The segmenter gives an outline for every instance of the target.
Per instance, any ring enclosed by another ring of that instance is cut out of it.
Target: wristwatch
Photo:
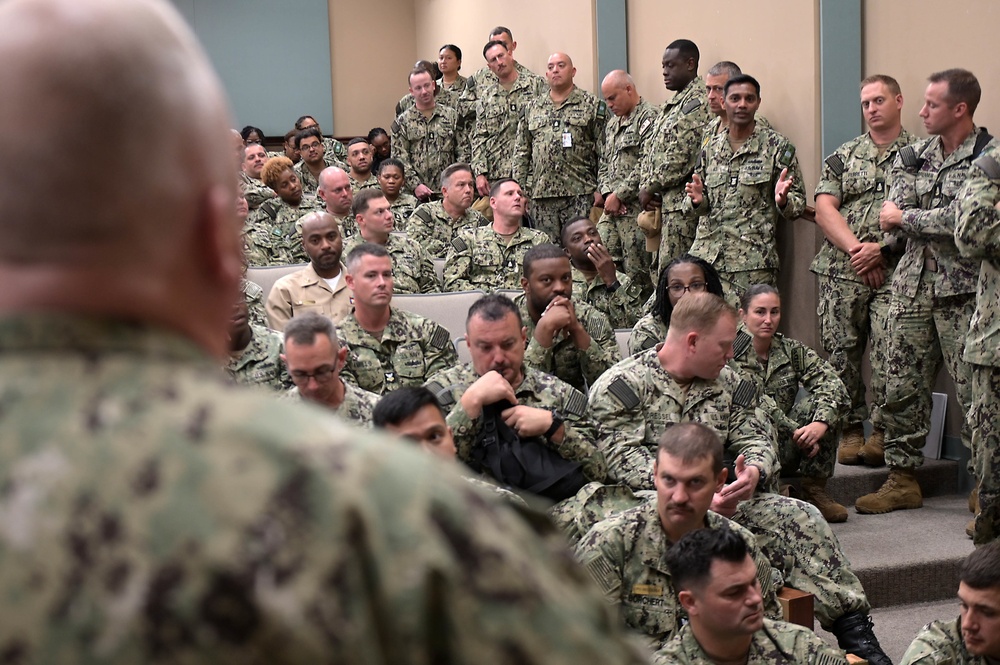
[[[564,423],[565,419],[560,412],[555,409],[551,410],[552,418],[552,424],[544,434],[545,438],[550,440]]]

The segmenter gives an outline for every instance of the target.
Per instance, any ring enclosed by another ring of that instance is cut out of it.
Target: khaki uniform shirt
[[[276,281],[267,298],[266,309],[270,325],[275,330],[282,331],[290,318],[305,312],[316,312],[329,318],[337,324],[350,313],[352,306],[352,291],[347,287],[345,278],[346,268],[341,264],[340,278],[337,283],[336,290],[332,290],[325,279],[318,276],[313,266],[310,264],[301,270],[283,277]]]

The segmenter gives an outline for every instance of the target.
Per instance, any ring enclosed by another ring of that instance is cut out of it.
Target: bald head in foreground
[[[27,663],[217,663],[640,662],[580,570],[552,538],[429,456],[349,427],[321,410],[228,386],[217,368],[240,275],[240,242],[229,113],[218,81],[188,28],[167,2],[150,0],[11,0],[0,5],[0,126],[20,128],[0,146],[0,278],[0,487],[0,660]],[[101,167],[81,172],[36,151],[39,136],[77,154],[94,156]],[[71,206],[39,206],[55,184]]]

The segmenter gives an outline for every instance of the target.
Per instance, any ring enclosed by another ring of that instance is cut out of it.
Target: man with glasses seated
[[[349,167],[344,163],[336,160],[330,165],[326,159],[326,150],[320,130],[315,127],[310,127],[299,132],[293,140],[302,160],[295,164],[294,169],[301,183],[304,194],[315,196],[319,185],[319,177],[322,171],[329,166],[335,166],[342,169],[346,172]]]
[[[329,408],[344,419],[367,427],[371,426],[373,409],[378,400],[378,396],[340,379],[340,371],[344,365],[348,348],[340,346],[334,325],[330,319],[310,311],[289,319],[284,331],[285,351],[281,356],[295,385],[288,393]]]

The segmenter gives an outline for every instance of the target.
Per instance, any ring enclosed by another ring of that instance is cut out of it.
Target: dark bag
[[[482,407],[482,424],[472,458],[481,470],[485,469],[500,483],[558,501],[572,496],[588,482],[582,471],[580,463],[566,460],[536,437],[523,439],[502,420],[501,412],[512,406],[509,402],[504,401]]]

